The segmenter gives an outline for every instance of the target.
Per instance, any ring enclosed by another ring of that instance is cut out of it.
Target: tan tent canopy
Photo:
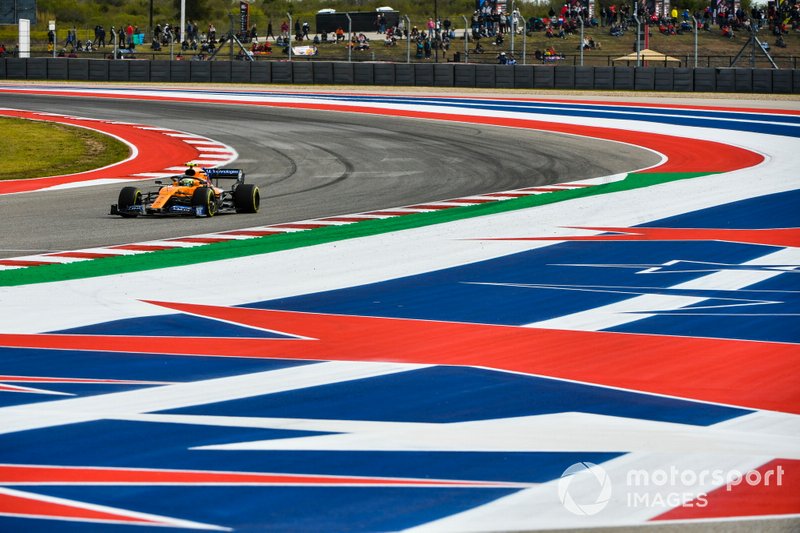
[[[666,61],[677,62],[682,62],[678,59],[649,49],[644,49],[639,52],[639,58],[643,61],[653,61],[662,62]],[[637,61],[637,54],[635,52],[624,56],[613,59],[613,61]]]

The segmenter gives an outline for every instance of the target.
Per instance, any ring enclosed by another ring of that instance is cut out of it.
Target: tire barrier
[[[0,58],[0,79],[17,80],[62,80],[85,81],[230,83],[355,85],[364,86],[417,86],[471,88],[510,88],[577,90],[614,90],[637,91],[750,93],[800,93],[800,70],[785,70],[734,68],[598,67],[583,66],[505,65],[430,63],[313,62],[309,61],[255,62],[228,61],[208,62],[153,60],[107,60],[44,58]]]

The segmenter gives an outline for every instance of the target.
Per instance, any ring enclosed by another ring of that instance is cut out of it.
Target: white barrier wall
[[[30,58],[30,20],[26,19],[19,19],[19,58]]]

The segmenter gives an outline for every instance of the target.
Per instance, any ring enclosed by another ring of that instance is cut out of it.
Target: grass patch
[[[4,141],[0,145],[0,180],[33,178],[81,172],[98,168],[123,160],[129,156],[130,151],[127,145],[107,135],[82,128],[60,124],[13,118],[0,117],[0,128],[3,132]]]

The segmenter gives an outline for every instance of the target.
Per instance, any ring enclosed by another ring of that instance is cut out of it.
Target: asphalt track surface
[[[551,133],[391,117],[361,116],[347,113],[277,109],[268,107],[98,99],[69,97],[4,94],[2,106],[17,109],[69,114],[90,118],[141,123],[203,135],[234,147],[240,158],[231,166],[244,169],[248,180],[260,186],[263,206],[258,214],[217,216],[213,219],[177,218],[152,218],[124,219],[108,215],[109,205],[116,202],[120,184],[0,196],[4,227],[0,254],[1,258],[161,239],[367,211],[464,196],[615,174],[651,166],[660,161],[657,155],[639,148],[617,143]]]

